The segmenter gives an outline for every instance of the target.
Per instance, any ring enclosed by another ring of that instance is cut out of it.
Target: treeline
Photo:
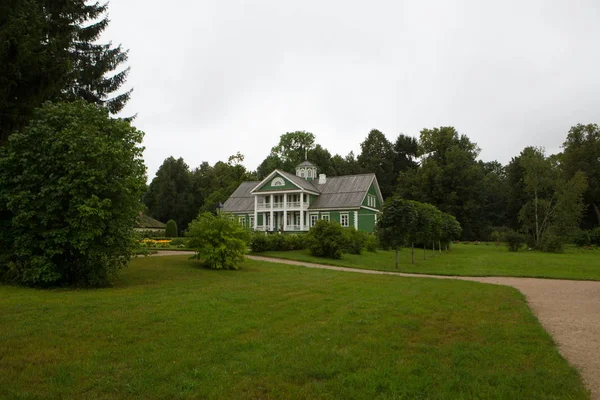
[[[453,126],[422,130],[418,138],[401,134],[392,142],[380,131],[372,130],[360,145],[360,154],[334,155],[317,143],[314,134],[302,131],[285,133],[254,172],[240,165],[244,157],[239,153],[225,162],[219,162],[212,166],[205,163],[191,171],[182,159],[167,158],[157,173],[144,200],[150,214],[157,219],[175,219],[182,230],[199,211],[214,211],[219,203],[223,203],[243,180],[260,180],[277,168],[294,173],[296,165],[306,158],[317,165],[320,172],[331,176],[375,172],[385,200],[394,195],[401,198],[432,204],[445,213],[455,216],[462,228],[462,240],[489,240],[492,233],[500,227],[521,231],[531,236],[533,244],[538,246],[545,237],[558,237],[567,241],[579,228],[590,229],[600,224],[600,130],[597,124],[573,126],[567,134],[561,154],[547,155],[541,147],[526,147],[505,166],[496,161],[485,162],[479,159],[480,148],[465,135],[460,135]]]

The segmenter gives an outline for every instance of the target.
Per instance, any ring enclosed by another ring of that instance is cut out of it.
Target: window
[[[275,177],[271,182],[271,186],[274,187],[283,186],[285,185],[285,181],[280,177]]]
[[[307,172],[307,177],[311,178],[312,176],[312,172],[309,168]]]
[[[376,197],[372,195],[368,195],[367,198],[367,203],[369,207],[371,207],[375,208],[376,206]]]
[[[330,217],[329,213],[325,213],[327,214],[323,214],[321,215],[321,219],[329,222],[330,218]]]
[[[254,227],[254,216],[252,215],[250,216],[249,217],[249,227],[253,229]]]
[[[246,218],[244,216],[240,216],[239,218],[238,216],[238,220],[241,226],[242,225],[244,228],[246,225]]]
[[[318,214],[311,214],[310,217],[310,227],[313,227],[316,223],[318,219]]]
[[[341,214],[340,217],[340,222],[342,227],[348,227],[349,225],[349,215],[347,214]]]
[[[305,176],[304,169],[300,170],[300,177],[304,177]]]

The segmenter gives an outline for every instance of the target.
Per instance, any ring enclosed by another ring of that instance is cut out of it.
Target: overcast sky
[[[334,154],[359,153],[361,143],[371,129],[379,129],[393,142],[399,133],[417,136],[421,129],[452,125],[482,148],[480,159],[507,162],[527,145],[544,145],[549,153],[558,152],[569,128],[577,123],[600,123],[600,0],[449,1],[445,0],[415,1],[230,1],[175,0],[166,2],[136,0],[112,1],[109,6],[110,26],[105,37],[130,49],[128,85],[135,89],[124,115],[138,114],[135,125],[146,133],[144,144],[149,180],[167,156],[183,157],[192,170],[203,161],[216,162],[240,151],[245,157],[245,167],[254,170],[285,131],[307,130],[315,134],[318,142]]]

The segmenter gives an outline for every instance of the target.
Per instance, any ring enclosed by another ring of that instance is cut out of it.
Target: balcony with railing
[[[287,202],[287,210],[299,210],[301,203],[300,201]],[[261,202],[257,202],[257,210],[271,210],[271,203]],[[284,202],[273,202],[273,210],[280,211],[284,209]],[[304,209],[308,209],[309,204],[306,202],[304,202],[303,207]]]

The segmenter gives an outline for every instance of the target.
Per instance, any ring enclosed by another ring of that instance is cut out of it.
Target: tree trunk
[[[597,204],[593,203],[592,203],[594,210],[595,211],[598,222],[600,225],[600,209]]]
[[[534,239],[536,247],[539,247],[539,231],[538,210],[538,203],[537,188],[534,192],[534,197],[535,227],[535,232]]]
[[[411,243],[411,254],[412,264],[416,263],[415,262],[414,249],[414,243]]]
[[[438,241],[438,249],[440,255],[442,253],[441,246],[441,241]]]
[[[432,241],[432,256],[435,256],[435,243],[436,242]]]
[[[398,248],[396,248],[395,253],[395,266],[397,270],[398,268],[398,252],[399,254]]]
[[[423,248],[424,260],[426,260],[426,245],[424,244]]]

